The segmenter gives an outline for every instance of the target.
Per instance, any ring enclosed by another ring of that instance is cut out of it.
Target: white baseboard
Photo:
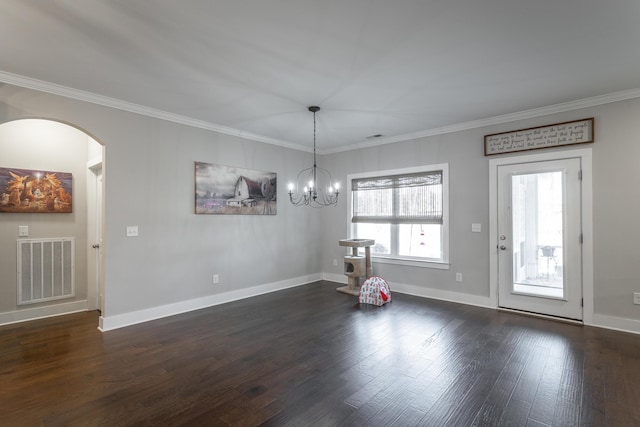
[[[347,278],[348,277],[343,274],[322,273],[322,280],[324,280],[342,284],[347,284],[348,282]]]
[[[390,282],[388,282],[392,292],[396,292],[416,296],[446,301],[495,309],[496,308],[489,297],[485,297],[457,292],[442,290],[413,285]],[[346,275],[342,275],[327,273],[322,273],[323,280],[344,284],[348,283]]]
[[[80,312],[88,310],[87,300],[77,301],[38,307],[23,309],[10,312],[0,313],[0,325],[6,325],[21,322],[45,318]]]
[[[493,309],[497,309],[490,297],[486,297],[455,292],[422,287],[414,285],[402,284],[389,282],[392,293],[397,292],[422,297],[435,299],[483,307]],[[584,320],[585,325],[631,333],[640,334],[640,320],[637,320],[597,314],[593,314],[591,321]],[[343,275],[327,273],[323,273],[321,277],[325,280],[343,284],[347,284],[347,278]]]
[[[325,280],[341,284],[347,284],[347,277],[339,274],[324,273],[305,276],[296,278],[210,296],[113,316],[99,317],[99,327],[100,331],[106,331],[190,311],[217,305],[293,287],[300,286],[320,280]],[[32,320],[69,314],[88,310],[87,300],[72,302],[0,313],[0,326]],[[489,297],[485,297],[417,286],[390,282],[391,291],[411,295],[488,308],[496,309]],[[591,326],[631,333],[640,334],[640,321],[631,319],[599,314],[593,314],[592,321],[584,324]]]
[[[598,314],[593,313],[593,321],[588,324],[590,326],[598,327],[637,334],[640,334],[640,321],[638,320]]]
[[[109,316],[100,316],[99,323],[98,329],[104,332],[165,317],[209,307],[264,294],[311,283],[322,279],[320,273],[272,283],[260,285],[252,287],[208,296],[150,308],[137,311]]]
[[[489,297],[485,297],[481,296],[451,291],[423,287],[414,285],[395,283],[390,282],[389,284],[392,292],[396,292],[416,296],[445,301],[494,309],[496,308]]]

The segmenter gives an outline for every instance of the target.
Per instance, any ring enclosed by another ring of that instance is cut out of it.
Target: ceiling
[[[16,75],[106,97],[188,119],[234,133],[308,150],[312,145],[312,116],[306,106],[318,104],[318,151],[328,152],[407,137],[421,132],[587,98],[640,88],[640,1],[636,0],[279,0],[91,0],[75,1],[1,0],[0,13],[0,80],[7,82]],[[382,138],[366,139],[380,133]]]

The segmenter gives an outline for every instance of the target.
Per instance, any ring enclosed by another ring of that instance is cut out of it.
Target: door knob
[[[504,245],[500,245],[499,248],[501,250],[505,250],[508,248]]]

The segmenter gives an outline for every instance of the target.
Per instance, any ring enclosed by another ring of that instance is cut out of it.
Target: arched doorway
[[[26,118],[0,124],[0,269],[5,272],[0,279],[0,324],[15,322],[85,310],[100,310],[104,307],[103,272],[103,258],[100,246],[104,223],[102,166],[104,155],[104,146],[83,129],[54,120]],[[59,238],[70,242],[71,258],[66,251],[56,256],[56,242]],[[23,293],[31,298],[19,298]]]

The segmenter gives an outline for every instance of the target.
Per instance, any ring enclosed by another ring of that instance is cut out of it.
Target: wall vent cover
[[[17,239],[17,282],[18,305],[30,304],[66,298],[75,297],[75,238],[51,238],[47,239]]]

